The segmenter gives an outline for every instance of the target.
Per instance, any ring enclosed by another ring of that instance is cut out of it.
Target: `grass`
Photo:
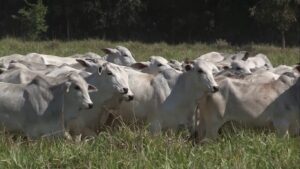
[[[277,138],[273,132],[252,130],[253,129],[237,129],[233,130],[229,127],[224,129],[219,139],[210,143],[203,145],[194,145],[186,139],[186,133],[174,134],[163,134],[153,137],[144,128],[136,129],[131,129],[124,126],[112,131],[110,130],[102,133],[96,138],[78,142],[70,141],[62,139],[43,139],[32,141],[27,141],[20,138],[15,138],[10,135],[4,133],[0,134],[0,168],[223,168],[236,168],[240,169],[245,168],[299,168],[300,160],[300,138]],[[66,42],[56,41],[29,42],[12,39],[2,39],[0,42],[0,56],[16,53],[24,54],[33,52],[65,56],[71,55],[77,53],[83,53],[91,51],[103,55],[101,48],[108,47],[113,47],[117,45],[123,45],[129,48],[134,54],[138,61],[145,60],[152,55],[160,55],[169,58],[175,58],[181,60],[186,57],[193,58],[210,51],[231,52],[239,50],[247,50],[254,53],[261,52],[265,54],[270,58],[274,65],[283,64],[291,65],[300,61],[300,55],[299,48],[292,48],[282,49],[269,45],[258,45],[232,46],[228,45],[204,44],[199,43],[191,44],[170,45],[165,43],[146,44],[138,42],[113,42],[98,40],[87,40]]]

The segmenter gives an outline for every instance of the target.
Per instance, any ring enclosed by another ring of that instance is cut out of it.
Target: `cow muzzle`
[[[123,98],[125,101],[129,101],[128,102],[133,100],[134,99],[134,95],[124,95]]]

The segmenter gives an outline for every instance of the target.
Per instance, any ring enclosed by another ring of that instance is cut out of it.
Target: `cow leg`
[[[291,123],[289,127],[289,130],[288,131],[290,136],[296,136],[300,134],[299,131],[299,127],[300,127],[298,122],[296,121],[292,123]]]
[[[276,132],[278,137],[283,137],[288,135],[289,127],[290,125],[288,120],[284,119],[280,119],[273,121],[273,124],[276,130]]]
[[[213,140],[217,138],[218,137],[218,133],[219,129],[223,124],[222,122],[218,120],[215,120],[210,122],[208,123],[210,124],[206,125],[206,138],[213,139]]]
[[[82,136],[83,138],[88,137],[96,137],[97,136],[96,132],[91,129],[86,127],[86,129],[85,127],[82,131]]]
[[[161,130],[162,130],[160,122],[157,120],[155,120],[151,122],[150,127],[150,132],[152,135],[156,135],[160,134]]]

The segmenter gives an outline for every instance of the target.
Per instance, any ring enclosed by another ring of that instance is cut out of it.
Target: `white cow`
[[[122,66],[119,66],[112,63],[107,62],[95,63],[87,61],[88,60],[77,59],[81,64],[94,70],[91,76],[87,77],[86,80],[88,83],[92,84],[97,87],[98,90],[99,91],[91,94],[91,98],[94,103],[94,108],[90,110],[81,110],[76,118],[68,122],[68,128],[73,136],[74,135],[82,134],[84,136],[94,136],[98,131],[104,124],[108,116],[107,109],[117,109],[119,105],[122,100],[130,101],[134,99],[134,94],[129,87],[128,80],[128,75]]]
[[[37,56],[33,56],[27,57],[23,55],[17,54],[11,54],[13,55],[4,56],[0,58],[0,67],[5,70],[7,69],[9,65],[12,61],[16,62],[17,61],[25,61],[33,63],[44,63],[44,61],[41,57]]]
[[[121,46],[117,46],[116,48],[106,48],[102,49],[107,55],[103,57],[105,61],[111,62],[116,64],[125,66],[129,66],[134,63],[136,63],[136,62],[130,51],[125,47]]]
[[[84,108],[91,108],[92,104],[88,94],[88,86],[80,77],[73,74],[66,76],[61,79],[55,79],[51,84],[46,80],[39,76],[35,76],[32,81],[27,84],[16,84],[1,82],[0,87],[1,92],[0,97],[0,122],[6,130],[14,132],[21,132],[25,135],[31,138],[34,138],[45,135],[62,135],[64,132],[64,121],[70,117],[74,116],[73,111],[75,109],[84,106]],[[68,101],[72,102],[71,105]]]
[[[224,77],[220,77],[216,79],[220,87],[220,92],[215,93],[201,99],[199,106],[200,108],[199,121],[198,132],[200,141],[204,138],[209,138],[213,139],[217,137],[219,128],[227,121],[236,121],[244,123],[251,126],[263,126],[268,127],[270,123],[273,123],[279,134],[282,135],[282,131],[288,126],[279,119],[282,117],[290,118],[295,120],[299,119],[299,88],[295,87],[292,87],[297,79],[293,74],[283,74],[278,79],[267,82],[257,83],[258,82],[251,83],[247,80],[235,79]],[[291,96],[291,97],[286,96],[288,90]],[[299,86],[299,79],[295,86]],[[287,119],[283,119],[284,122]]]
[[[262,54],[257,54],[256,56],[252,57],[247,57],[241,60],[236,60],[231,63],[231,68],[235,70],[240,71],[247,74],[250,74],[255,71],[261,69],[269,70],[273,68],[273,67],[270,61],[267,57],[266,55]]]
[[[248,58],[249,54],[249,53],[245,51],[241,51],[234,54],[226,54],[222,53],[222,54],[218,52],[210,52],[202,55],[197,58],[196,59],[196,60],[200,59],[208,62],[213,64],[218,68],[215,68],[215,72],[215,73],[219,71],[216,71],[217,70],[221,70],[229,68],[233,61],[245,60]]]
[[[208,62],[217,63],[223,61],[225,58],[221,53],[217,52],[210,52],[205,54],[204,54],[195,59],[196,60],[200,59],[201,60],[207,61]]]
[[[121,117],[124,121],[128,123],[132,122],[137,121],[141,123],[148,122],[152,117],[157,108],[165,99],[169,95],[170,91],[169,87],[165,78],[161,75],[154,76],[150,74],[144,73],[128,68],[126,70],[129,76],[129,85],[134,95],[134,100],[130,102],[122,102],[119,110],[114,112],[114,116]]]
[[[54,65],[59,66],[63,64],[67,64],[69,65],[78,63],[77,62],[75,58],[67,57],[63,57],[51,55],[42,54],[34,53],[30,53],[26,55],[25,56],[25,57],[30,58],[41,58],[41,59],[45,65]]]
[[[26,83],[29,81],[31,81],[34,76],[35,75],[39,74],[38,75],[50,77],[56,77],[62,74],[65,74],[71,72],[75,72],[82,76],[82,77],[86,77],[90,75],[90,73],[84,70],[80,70],[73,68],[68,65],[64,64],[60,66],[52,66],[54,65],[48,66],[37,63],[31,63],[24,61],[18,61],[9,64],[9,69],[1,74],[0,77],[0,81],[6,80],[15,81],[15,83]]]
[[[218,85],[215,81],[212,74],[212,70],[206,62],[201,60],[196,60],[190,65],[185,66],[186,71],[179,76],[177,81],[170,94],[162,104],[159,108],[151,122],[150,130],[152,133],[156,133],[162,130],[170,129],[177,130],[181,126],[192,126],[192,121],[195,109],[197,105],[197,101],[208,93],[218,92]]]
[[[138,62],[131,65],[131,67],[135,68],[136,69],[141,70],[141,72],[148,73],[154,75],[156,75],[162,71],[166,69],[174,69],[169,65],[169,61],[164,58],[160,56],[151,56],[149,61],[145,62]]]

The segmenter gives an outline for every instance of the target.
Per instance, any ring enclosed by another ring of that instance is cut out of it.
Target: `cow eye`
[[[201,68],[200,70],[199,68],[198,73],[204,73],[204,72]]]
[[[112,72],[107,72],[107,75],[113,75]]]
[[[76,85],[74,88],[77,90],[80,90],[80,87]]]
[[[122,55],[125,57],[128,57],[128,55],[126,54]]]
[[[237,67],[237,68],[235,69],[239,71],[243,69],[241,67]]]
[[[164,66],[160,63],[158,63],[157,66],[159,67]]]

